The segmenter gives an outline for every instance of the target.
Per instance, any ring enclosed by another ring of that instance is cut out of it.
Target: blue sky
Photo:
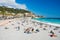
[[[16,0],[16,2],[22,4],[26,4],[26,5],[28,9],[29,10],[33,12],[38,15],[42,15],[47,17],[51,17],[60,18],[60,0]]]

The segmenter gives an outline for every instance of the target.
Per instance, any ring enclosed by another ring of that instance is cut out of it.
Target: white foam
[[[42,23],[51,25],[60,27],[60,24],[57,24],[48,22],[44,22],[32,19],[32,21],[38,22]]]

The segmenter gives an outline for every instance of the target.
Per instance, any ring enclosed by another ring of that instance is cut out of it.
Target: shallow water
[[[60,19],[56,18],[33,18],[33,19],[44,22],[48,22],[58,24],[60,24]]]

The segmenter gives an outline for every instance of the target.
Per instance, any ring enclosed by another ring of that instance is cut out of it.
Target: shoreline
[[[2,22],[6,24],[2,24],[4,25],[0,27],[0,34],[1,36],[0,37],[4,39],[4,40],[31,40],[29,39],[33,40],[54,40],[56,38],[57,40],[60,39],[60,35],[58,35],[59,33],[58,34],[59,30],[54,31],[54,28],[57,28],[52,26],[51,28],[48,24],[46,28],[46,24],[45,26],[46,23],[40,22],[39,21],[28,18],[23,19],[25,18],[16,18],[18,19],[13,19],[7,20],[2,21]],[[50,34],[51,29],[54,33],[54,35],[55,33],[57,37],[53,37],[55,38],[51,37],[50,36],[51,32]],[[43,25],[42,26],[39,24],[43,23]],[[7,21],[7,24],[5,23]],[[33,28],[33,32],[32,30]],[[9,23],[9,21],[10,21],[10,22]],[[44,30],[44,28],[45,28],[45,29]],[[7,37],[7,35],[8,35],[8,36]],[[33,37],[33,38],[32,39],[32,37]],[[25,39],[23,39],[23,38],[24,38]],[[36,39],[36,38],[37,38],[38,39]],[[41,39],[39,39],[39,38],[40,38]],[[4,22],[4,21],[5,21],[5,22]]]
[[[57,24],[48,22],[44,22],[36,20],[29,18],[25,18],[26,19],[29,20],[41,23],[50,25],[55,26],[56,26],[60,27],[60,24]],[[16,18],[14,19],[6,19],[10,21],[11,20],[23,19],[24,19],[24,18]],[[0,22],[5,21],[7,20],[0,20]]]
[[[36,21],[37,22],[46,24],[55,26],[59,26],[60,28],[60,24],[51,23],[47,22],[44,22],[32,19],[32,21]]]

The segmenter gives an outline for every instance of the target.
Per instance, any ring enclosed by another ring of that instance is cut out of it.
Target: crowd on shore
[[[57,29],[59,34],[60,32],[60,27],[53,25],[55,26],[51,25],[50,25],[38,22],[34,21],[32,21],[32,19],[20,18],[16,18],[18,19],[11,19],[13,20],[9,19],[11,20],[6,20],[1,23],[0,22],[0,27],[5,26],[5,29],[8,30],[10,28],[7,26],[12,25],[12,28],[14,25],[14,30],[15,28],[18,32],[22,27],[24,31],[24,33],[30,34],[35,33],[37,33],[41,31],[41,29],[45,31],[48,30],[50,38],[51,37],[57,37],[57,34],[55,32]]]

